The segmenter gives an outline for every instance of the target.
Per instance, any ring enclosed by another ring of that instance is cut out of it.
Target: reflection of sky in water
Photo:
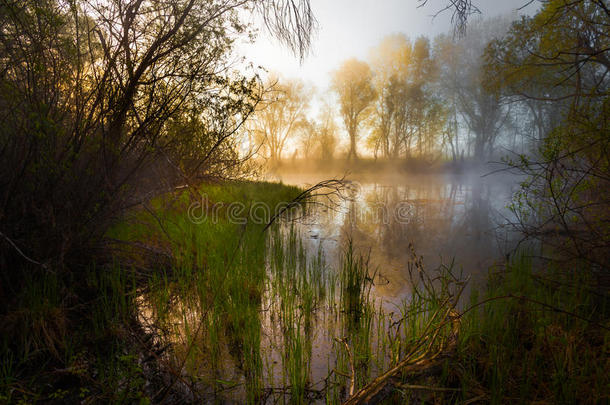
[[[318,209],[315,215],[306,219],[299,227],[306,249],[316,253],[320,245],[330,264],[336,263],[341,248],[350,236],[358,251],[371,254],[371,270],[379,272],[374,293],[385,300],[393,301],[404,296],[408,291],[407,263],[410,257],[409,244],[413,243],[416,253],[424,257],[424,264],[429,270],[455,260],[456,267],[475,280],[495,263],[502,260],[506,251],[513,245],[507,228],[502,226],[512,215],[507,207],[518,182],[513,178],[497,176],[452,176],[440,175],[409,175],[366,178],[357,182],[357,191],[352,194],[350,200],[338,201],[338,206],[333,209]],[[279,178],[286,183],[304,186],[324,179],[323,175],[282,174]]]
[[[310,327],[300,329],[298,333],[312,345],[305,347],[307,361],[304,365],[312,389],[321,389],[343,350],[334,340],[357,332],[349,327],[349,317],[342,308],[339,296],[339,260],[341,251],[350,237],[357,252],[370,254],[369,274],[376,273],[370,302],[375,309],[383,308],[383,318],[371,317],[371,349],[401,315],[399,306],[410,290],[407,264],[410,258],[409,244],[413,243],[418,255],[423,255],[426,268],[431,269],[454,258],[466,277],[481,275],[496,261],[501,259],[510,243],[502,241],[507,236],[499,227],[511,213],[506,207],[517,182],[506,178],[455,177],[439,175],[402,176],[361,179],[349,199],[337,200],[335,205],[323,200],[324,205],[315,205],[314,214],[280,228],[283,244],[287,243],[290,228],[294,223],[310,265],[321,248],[325,262],[319,265],[327,298],[318,301],[311,312]],[[211,370],[205,344],[206,331],[216,318],[207,318],[208,310],[195,295],[181,297],[171,306],[167,316],[168,331],[165,339],[175,346],[168,358],[174,365],[189,364],[190,373],[202,377],[202,381],[224,381],[233,387],[220,393],[222,399],[243,403],[246,395],[244,371],[240,365],[244,355],[232,353],[232,340],[220,336],[218,354],[222,361],[219,370]],[[283,362],[289,349],[286,325],[302,322],[301,316],[282,324],[284,310],[295,304],[295,314],[303,314],[302,301],[293,301],[299,288],[283,273],[276,271],[270,257],[267,263],[268,277],[265,281],[258,314],[263,387],[284,387],[291,382],[286,379]],[[144,295],[140,299],[140,320],[143,327],[152,330],[156,317],[154,306]],[[285,175],[281,177],[285,183],[303,185],[323,180],[324,176]],[[383,356],[381,365],[371,361],[371,376],[387,369],[389,359]],[[188,363],[182,361],[192,342],[195,355]],[[307,269],[294,266],[297,277],[307,273]],[[292,257],[283,250],[278,257]]]

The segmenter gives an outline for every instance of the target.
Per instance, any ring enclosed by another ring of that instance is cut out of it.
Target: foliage
[[[403,35],[396,35],[385,38],[373,52],[374,80],[378,96],[372,126],[373,132],[370,140],[375,154],[380,150],[385,158],[396,159],[401,155],[409,158],[416,147],[420,157],[430,153],[445,119],[445,112],[441,105],[441,100],[434,94],[437,68],[436,61],[431,54],[429,42],[425,37],[418,38],[413,44]]]
[[[333,159],[338,140],[338,127],[335,122],[335,119],[331,105],[327,102],[323,104],[317,120],[306,120],[301,127],[301,134],[302,156],[306,159],[316,156],[323,161],[327,162]]]
[[[525,103],[535,116],[539,134],[538,147],[531,155],[509,160],[508,164],[529,176],[516,200],[514,208],[519,220],[517,224],[526,236],[542,241],[567,257],[587,260],[604,270],[609,264],[610,233],[608,227],[608,186],[610,165],[608,150],[610,140],[608,122],[609,111],[608,75],[610,68],[608,61],[609,38],[606,27],[610,22],[610,14],[602,2],[566,2],[558,0],[545,3],[537,15],[515,22],[506,37],[491,43],[487,52],[488,85],[506,98]]]
[[[338,94],[340,109],[340,113],[349,136],[350,142],[348,158],[357,159],[357,144],[359,127],[366,115],[369,111],[371,104],[374,100],[376,95],[372,83],[372,73],[368,64],[356,59],[351,59],[344,62],[338,70],[334,72],[332,82],[332,88]]]
[[[275,162],[281,160],[282,153],[290,136],[294,134],[297,128],[304,125],[305,115],[311,94],[302,81],[295,80],[291,81],[281,80],[272,76],[268,80],[266,85],[267,89],[251,121],[251,131],[254,136],[254,142],[266,151],[266,157]]]
[[[603,354],[608,348],[608,301],[597,289],[586,264],[577,265],[570,273],[556,266],[536,270],[537,266],[526,252],[518,252],[504,270],[490,272],[487,283],[480,295],[474,292],[463,314],[458,354],[454,360],[458,367],[452,367],[446,382],[454,384],[462,390],[460,399],[478,397],[489,403],[501,403],[527,401],[543,401],[555,403],[580,403],[593,404],[606,401],[608,397],[607,386],[610,365]]]
[[[249,78],[233,70],[233,45],[237,37],[251,32],[245,18],[252,12],[264,13],[268,27],[302,54],[307,50],[312,18],[307,0],[274,1],[120,0],[1,0],[0,5],[0,315],[2,362],[13,354],[4,371],[17,370],[17,387],[31,376],[44,377],[41,386],[75,378],[68,358],[85,350],[87,363],[99,362],[83,379],[100,378],[108,387],[96,386],[99,403],[138,401],[143,384],[138,355],[151,346],[133,340],[147,335],[140,330],[129,329],[135,318],[132,301],[140,275],[133,269],[113,263],[107,231],[133,206],[147,206],[153,196],[187,185],[188,190],[202,181],[235,178],[247,173],[242,152],[235,136],[260,99],[257,75]],[[50,394],[45,391],[40,398],[23,393],[25,399],[74,403],[77,397],[62,390]],[[172,264],[175,258],[159,249],[156,261],[148,262],[144,274]],[[287,4],[293,9],[288,15],[277,12]],[[302,21],[298,30],[292,30],[294,20]]]

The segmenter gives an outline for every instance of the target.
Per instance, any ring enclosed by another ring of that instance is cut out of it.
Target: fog
[[[372,269],[378,269],[374,292],[387,303],[396,302],[410,292],[411,287],[408,278],[408,263],[413,260],[412,253],[423,257],[424,265],[431,271],[442,265],[453,266],[455,271],[476,282],[486,275],[489,268],[503,265],[513,252],[519,237],[509,225],[515,218],[509,207],[514,192],[518,189],[520,177],[504,173],[485,175],[483,171],[471,168],[460,174],[450,172],[416,173],[387,168],[383,170],[367,168],[339,174],[339,167],[334,171],[286,165],[266,176],[268,180],[306,187],[327,178],[343,178],[349,181],[349,191],[331,202],[321,197],[309,215],[297,221],[297,230],[301,233],[310,254],[314,255],[321,248],[327,258],[338,258],[350,239],[358,251],[370,255]]]
[[[331,71],[338,68],[341,62],[352,57],[366,59],[372,49],[386,36],[398,33],[403,33],[412,38],[424,35],[432,37],[440,34],[452,32],[452,11],[448,10],[436,15],[445,5],[443,1],[433,0],[420,8],[417,0],[383,0],[379,1],[359,0],[315,0],[310,3],[318,22],[318,29],[314,37],[311,51],[302,62],[290,51],[264,30],[260,21],[254,18],[261,30],[259,37],[253,44],[245,41],[239,46],[248,61],[271,72],[280,72],[287,77],[300,78],[322,91],[328,88],[330,81],[328,76]],[[484,18],[505,14],[532,14],[539,6],[536,2],[531,3],[526,0],[482,0],[475,3]]]

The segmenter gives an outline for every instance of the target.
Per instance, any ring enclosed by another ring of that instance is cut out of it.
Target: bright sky
[[[313,43],[312,52],[301,65],[297,57],[262,30],[256,44],[244,45],[242,53],[255,65],[260,65],[271,71],[279,72],[286,78],[300,78],[315,85],[320,93],[328,88],[330,72],[338,68],[341,62],[352,57],[367,59],[370,49],[374,47],[387,35],[402,32],[413,38],[424,34],[430,37],[451,31],[451,11],[446,11],[433,19],[433,15],[449,2],[446,0],[428,0],[426,7],[418,8],[419,0],[311,0],[312,7],[319,24],[319,29]],[[530,0],[473,0],[474,4],[480,9],[484,18],[512,12],[528,3]],[[536,1],[520,12],[533,13],[540,5]]]

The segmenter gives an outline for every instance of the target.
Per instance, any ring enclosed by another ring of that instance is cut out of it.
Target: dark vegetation
[[[608,304],[608,297],[598,293],[586,267],[578,268],[582,272],[566,274],[565,270],[554,267],[542,271],[532,264],[529,252],[517,256],[500,269],[491,270],[483,292],[472,291],[468,301],[458,310],[455,303],[464,289],[464,283],[455,280],[455,269],[443,268],[428,279],[423,279],[414,297],[405,308],[402,326],[416,325],[414,335],[405,334],[402,342],[410,350],[384,374],[366,385],[346,402],[350,404],[371,403],[510,403],[518,402],[573,403],[602,403],[608,400]]]
[[[239,181],[255,171],[255,149],[242,151],[240,133],[253,113],[252,138],[262,141],[270,159],[281,159],[283,145],[293,128],[324,160],[332,159],[337,140],[332,105],[324,109],[316,123],[297,119],[304,102],[299,86],[283,89],[271,103],[265,85],[232,69],[231,52],[236,37],[252,29],[242,21],[244,13],[262,13],[266,27],[302,57],[308,49],[315,22],[307,1],[83,0],[0,0],[0,401],[11,403],[172,403],[233,400],[251,402],[397,402],[511,403],[516,402],[603,403],[609,400],[608,270],[610,266],[609,36],[610,10],[604,0],[544,1],[536,15],[502,25],[498,21],[466,23],[476,8],[470,1],[451,1],[460,37],[410,41],[402,37],[387,41],[388,50],[410,52],[403,70],[383,72],[385,50],[378,66],[350,60],[335,73],[333,87],[339,97],[338,113],[349,136],[348,162],[358,158],[360,128],[371,129],[367,145],[374,158],[417,168],[443,162],[481,161],[505,156],[503,169],[527,176],[512,205],[524,242],[476,293],[451,267],[429,274],[414,253],[411,266],[413,294],[401,304],[399,321],[392,318],[369,296],[375,273],[349,243],[336,272],[329,271],[322,256],[307,258],[294,229],[249,222],[247,208],[231,220],[224,204],[218,222],[198,223],[191,210],[239,201],[246,208],[259,201],[274,207],[302,195],[299,189],[276,184]],[[329,344],[334,363],[319,386],[309,376],[316,319],[328,315],[336,321],[328,328],[337,339]],[[262,324],[277,332],[277,380],[267,381],[261,346],[267,343]],[[237,382],[226,378],[226,361],[241,374]],[[274,109],[292,119],[274,126]]]
[[[0,313],[4,400],[24,399],[62,402],[75,393],[62,391],[81,369],[97,371],[82,376],[96,382],[80,394],[105,402],[137,399],[141,391],[131,392],[140,367],[127,325],[134,325],[133,295],[139,281],[134,269],[113,259],[111,243],[107,239],[108,230],[131,208],[147,204],[153,197],[182,185],[188,190],[205,181],[243,177],[248,171],[234,135],[260,99],[256,76],[248,78],[231,69],[231,52],[235,38],[250,29],[239,19],[250,13],[262,13],[269,28],[294,49],[303,53],[308,46],[310,30],[315,23],[307,2],[281,1],[74,1],[68,0],[18,1],[0,1]],[[170,259],[146,268],[146,273],[173,263]],[[93,358],[82,355],[93,345]]]

